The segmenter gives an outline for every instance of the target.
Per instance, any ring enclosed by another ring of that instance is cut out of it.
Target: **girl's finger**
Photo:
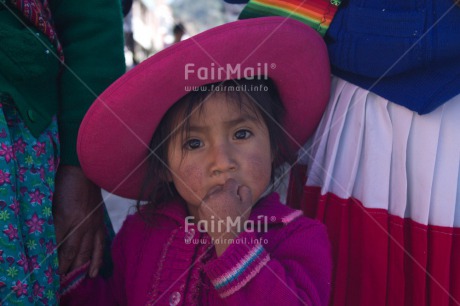
[[[249,204],[252,202],[252,193],[249,187],[243,185],[238,187],[238,194],[242,202],[242,203]]]
[[[224,191],[229,191],[227,192],[235,193],[236,194],[238,190],[238,184],[235,179],[230,178],[225,182],[223,187]]]

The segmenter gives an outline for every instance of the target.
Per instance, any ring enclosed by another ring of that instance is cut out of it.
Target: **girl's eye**
[[[240,130],[235,133],[235,138],[238,139],[245,139],[249,138],[252,134],[249,130]]]
[[[186,141],[184,145],[185,149],[192,150],[197,149],[202,146],[202,142],[200,140],[196,139],[191,139],[187,141]]]

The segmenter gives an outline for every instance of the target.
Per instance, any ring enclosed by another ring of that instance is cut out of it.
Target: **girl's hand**
[[[244,224],[247,220],[250,214],[253,204],[251,190],[245,186],[239,186],[234,179],[228,179],[223,186],[217,186],[208,193],[201,204],[198,209],[198,215],[199,219],[207,222],[207,228],[208,232],[215,244],[217,256],[220,256],[237,236],[244,230]]]

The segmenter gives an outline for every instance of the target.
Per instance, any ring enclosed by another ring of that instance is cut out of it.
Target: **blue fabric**
[[[430,112],[460,92],[460,8],[454,5],[453,0],[350,0],[343,3],[336,15],[326,35],[333,73],[346,80],[371,91],[391,101],[404,106],[423,115]],[[437,21],[438,23],[430,30]]]
[[[335,16],[325,37],[329,52],[333,74],[420,114],[428,113],[460,93],[460,7],[455,6],[452,0],[344,0]],[[246,3],[246,0],[224,0],[229,3]]]

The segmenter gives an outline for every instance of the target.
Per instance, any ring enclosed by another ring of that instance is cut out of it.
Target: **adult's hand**
[[[55,192],[53,202],[53,213],[58,247],[59,269],[59,274],[66,274],[90,261],[89,274],[92,278],[96,276],[102,263],[105,233],[106,233],[103,218],[103,202],[100,188],[86,178],[81,168],[74,166],[62,165],[58,167],[55,182]]]

